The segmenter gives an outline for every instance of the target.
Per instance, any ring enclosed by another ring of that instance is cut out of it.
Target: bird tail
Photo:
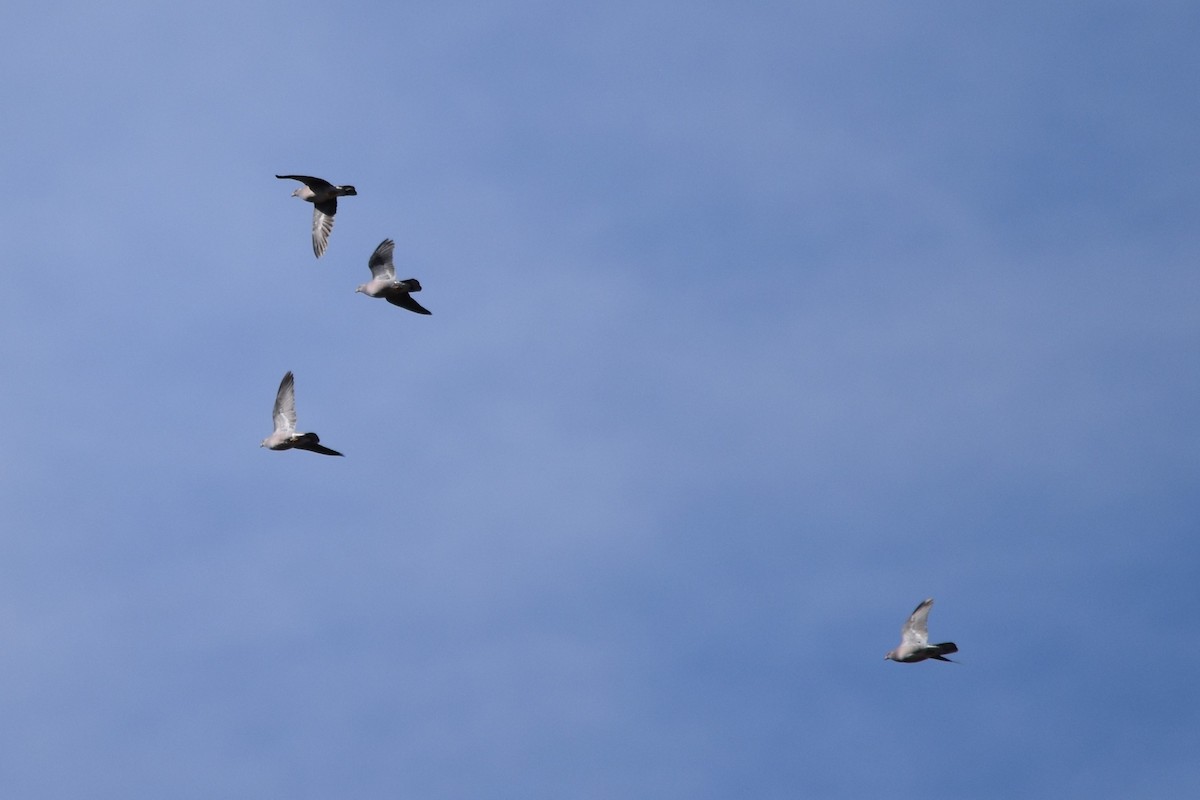
[[[423,290],[419,282],[416,278],[410,278],[399,282],[404,290],[410,292],[417,292]]]

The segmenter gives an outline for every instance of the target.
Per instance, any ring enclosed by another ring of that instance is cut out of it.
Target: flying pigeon
[[[356,292],[361,292],[370,297],[382,297],[392,304],[419,314],[430,315],[431,313],[412,298],[410,293],[419,291],[423,288],[415,277],[399,281],[395,277],[395,269],[393,261],[394,241],[386,238],[375,250],[370,258],[369,265],[372,275],[372,280],[357,287]]]
[[[342,196],[351,196],[358,195],[355,187],[350,185],[340,186],[334,185],[322,179],[303,175],[275,175],[280,179],[291,179],[300,181],[305,185],[293,191],[292,196],[298,197],[313,204],[314,208],[313,217],[312,242],[315,255],[319,259],[325,252],[337,209],[337,197]]]
[[[289,371],[284,375],[279,387],[273,410],[274,432],[262,441],[260,446],[273,450],[300,449],[331,456],[342,456],[343,454],[320,444],[317,433],[299,433],[295,430],[297,418],[295,408],[293,372]]]
[[[927,620],[934,599],[930,598],[920,603],[901,629],[902,639],[899,646],[885,655],[885,660],[912,663],[930,659],[956,663],[943,656],[958,652],[957,646],[951,642],[929,645],[928,641]]]

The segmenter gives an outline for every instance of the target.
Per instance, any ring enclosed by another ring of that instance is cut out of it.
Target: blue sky
[[[1188,2],[930,5],[641,2],[588,6],[542,2],[120,4],[45,2],[9,9],[0,38],[8,226],[0,290],[0,476],[0,786],[17,798],[824,798],[1193,796],[1199,790],[1200,434],[1197,9]],[[310,212],[274,174],[303,173],[355,185],[320,262],[310,252]],[[347,458],[261,450],[279,377],[295,370],[300,423]],[[373,247],[394,237],[398,272],[421,280],[425,318],[355,294]],[[932,637],[959,642],[962,665],[884,663],[907,613],[930,595]]]

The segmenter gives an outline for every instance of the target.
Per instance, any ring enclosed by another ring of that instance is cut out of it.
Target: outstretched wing
[[[422,306],[410,295],[408,291],[396,290],[385,293],[385,299],[391,304],[422,315],[431,315],[431,312],[426,309]]]
[[[327,191],[332,189],[333,185],[322,179],[310,176],[296,175],[275,175],[279,179],[289,179],[301,181],[316,193],[320,194],[323,191]]]
[[[294,392],[294,379],[292,371],[288,371],[284,376],[279,387],[274,405],[273,416],[274,429],[275,433],[291,434],[295,430],[297,417],[296,419]]]
[[[930,598],[919,604],[902,628],[902,640],[904,644],[924,647],[928,642],[927,619],[934,599]]]
[[[315,256],[319,258],[323,255],[327,247],[329,237],[332,231],[336,209],[336,197],[327,201],[314,204],[312,235],[312,243]]]
[[[394,247],[394,240],[386,239],[377,246],[369,260],[369,266],[373,279],[392,281],[395,277],[395,271],[393,259]]]
[[[319,443],[319,437],[314,433],[305,433],[292,444],[294,448],[331,456],[343,456],[343,454],[324,446]]]

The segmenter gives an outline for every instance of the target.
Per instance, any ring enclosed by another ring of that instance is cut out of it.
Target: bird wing
[[[319,437],[314,433],[307,433],[293,443],[293,448],[305,450],[325,455],[336,456],[343,456],[343,454],[324,446],[319,443]]]
[[[279,179],[291,179],[301,181],[316,193],[331,190],[334,186],[327,181],[316,177],[299,175],[275,175]]]
[[[336,199],[314,204],[312,235],[312,243],[315,256],[319,258],[323,255],[327,247],[329,237],[332,231],[336,209]]]
[[[325,455],[344,457],[344,454],[316,443],[309,445],[299,445],[300,449],[304,449],[313,452]]]
[[[393,290],[387,292],[384,296],[387,301],[392,304],[419,314],[428,315],[432,313],[422,306],[410,295],[408,291],[398,290]]]
[[[393,259],[394,247],[394,240],[386,239],[377,246],[369,260],[369,266],[373,279],[392,281],[395,277],[395,271]]]
[[[292,371],[288,371],[283,378],[278,390],[274,405],[273,415],[274,429],[276,433],[292,434],[295,430],[297,418],[295,410],[294,389],[294,379]]]
[[[902,643],[924,647],[928,642],[927,619],[934,599],[930,598],[919,604],[902,628]]]

